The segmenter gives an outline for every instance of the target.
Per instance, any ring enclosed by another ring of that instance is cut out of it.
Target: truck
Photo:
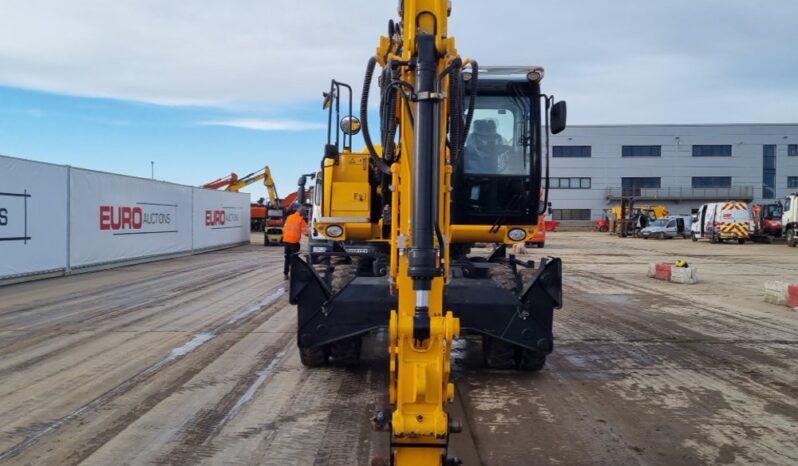
[[[733,201],[709,203],[702,205],[692,219],[691,234],[691,240],[708,239],[713,243],[721,243],[727,240],[736,241],[741,245],[750,239],[754,229],[752,214],[745,202]]]
[[[649,226],[641,230],[640,236],[645,239],[654,238],[658,239],[675,238],[690,238],[691,234],[692,218],[689,216],[676,215],[658,219],[651,222]]]
[[[798,192],[788,195],[783,202],[783,211],[781,219],[783,227],[783,234],[786,240],[786,244],[790,247],[794,247],[798,246]]]

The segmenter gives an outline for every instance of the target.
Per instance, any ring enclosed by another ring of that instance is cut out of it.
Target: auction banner
[[[77,267],[190,251],[192,247],[192,188],[163,182],[72,168],[70,178],[70,267]]]
[[[194,188],[194,220],[193,233],[194,241],[193,246],[195,250],[240,243],[250,241],[250,194]]]
[[[35,273],[63,270],[67,267],[67,168],[60,166],[8,157],[0,156],[0,279]]]

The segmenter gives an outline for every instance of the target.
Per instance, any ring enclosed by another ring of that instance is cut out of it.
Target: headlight
[[[339,237],[343,235],[343,229],[341,226],[337,225],[330,225],[326,227],[325,232],[326,236],[333,238],[335,238]]]
[[[527,233],[525,229],[517,228],[515,228],[508,231],[508,238],[514,241],[521,241],[527,238]]]

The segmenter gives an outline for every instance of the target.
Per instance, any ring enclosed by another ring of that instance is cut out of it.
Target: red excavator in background
[[[772,204],[752,204],[751,207],[754,224],[754,232],[751,238],[755,241],[772,243],[777,238],[781,238],[783,229],[782,218],[783,210],[783,206],[777,202]]]
[[[215,189],[226,188],[238,181],[238,176],[235,172],[231,172],[231,174],[225,177],[220,178],[211,182],[205,184],[200,187],[204,188],[217,190]]]
[[[279,199],[269,166],[266,166],[262,169],[251,173],[240,178],[234,173],[201,186],[208,189],[223,189],[227,191],[237,192],[249,185],[262,180],[269,194],[269,202],[262,199],[255,203],[251,203],[251,231],[261,231],[265,233],[265,245],[281,244],[282,238],[282,229],[286,210],[283,205],[283,201]]]

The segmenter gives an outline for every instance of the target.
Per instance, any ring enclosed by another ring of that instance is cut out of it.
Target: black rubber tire
[[[601,226],[600,228],[599,226],[599,232],[603,233],[607,233],[609,231],[609,227],[605,226]]]
[[[516,347],[509,343],[487,336],[483,336],[483,359],[486,367],[492,369],[512,369],[516,367]]]
[[[517,348],[517,367],[519,370],[532,372],[541,370],[545,366],[547,354],[542,353],[524,348]]]
[[[693,232],[690,236],[692,241],[697,243],[698,239],[697,235]]]
[[[738,239],[738,243],[742,245],[743,244],[745,244],[746,240],[744,239]]]
[[[538,243],[537,242],[537,246],[539,249],[543,249],[545,246],[545,241],[542,242]]]
[[[495,266],[490,269],[490,278],[500,287],[516,294],[518,292],[519,284],[517,279],[511,268],[501,264]]]
[[[337,293],[353,279],[356,275],[357,265],[352,262],[347,263],[347,259],[343,257],[331,257],[331,263],[334,269],[332,274],[331,289],[333,293]]]
[[[329,351],[333,364],[339,365],[350,366],[356,365],[360,362],[361,350],[361,336],[356,336],[334,342],[329,345]]]
[[[303,348],[299,348],[301,363],[307,367],[320,367],[327,364],[329,355],[326,347],[322,346],[321,347]]]
[[[791,229],[788,229],[785,236],[786,242],[789,247],[794,247],[798,246],[798,238],[796,238],[795,229],[793,228],[789,228]]]

